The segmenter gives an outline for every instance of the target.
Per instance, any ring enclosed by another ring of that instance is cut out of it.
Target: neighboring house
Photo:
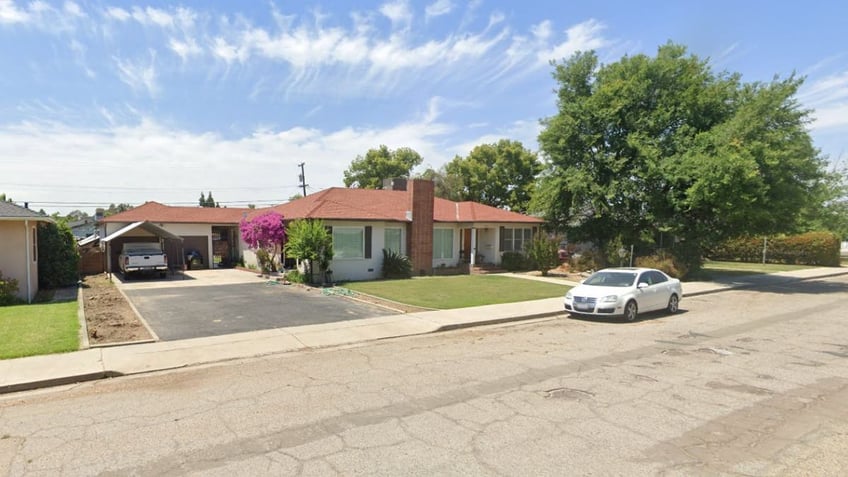
[[[242,256],[246,264],[257,264],[255,255],[241,239],[237,224],[244,218],[252,218],[272,210],[281,214],[287,222],[298,219],[320,219],[332,231],[334,256],[330,266],[336,280],[367,280],[381,278],[382,249],[393,250],[410,257],[415,275],[431,275],[434,268],[464,265],[500,264],[503,253],[524,250],[543,220],[473,202],[456,202],[434,197],[433,182],[426,180],[394,180],[390,190],[330,188],[275,207],[260,209],[185,207],[171,207],[151,201],[128,211],[105,218],[101,223],[100,237],[105,237],[135,222],[147,221],[182,237],[184,252],[197,249],[204,258],[204,267],[211,268],[218,262],[224,265],[231,264]],[[112,254],[115,261],[121,243],[132,240],[158,240],[152,233],[117,238],[111,241]],[[214,258],[210,262],[210,249]]]
[[[88,237],[94,234],[97,229],[97,220],[92,217],[88,217],[79,220],[69,221],[68,225],[77,241]]]
[[[50,218],[10,202],[0,200],[0,270],[5,278],[17,279],[19,285],[18,296],[31,304],[38,290],[38,224],[42,222],[53,222]]]
[[[106,217],[100,221],[98,236],[109,243],[111,266],[107,263],[106,270],[118,271],[117,258],[124,242],[163,241],[170,266],[182,266],[185,262],[185,255],[195,250],[202,258],[203,268],[212,268],[220,266],[231,266],[239,259],[243,246],[237,224],[251,209],[241,208],[173,207],[154,202],[147,202],[142,205],[121,213]],[[163,234],[150,227],[139,227],[126,231],[122,230],[137,222],[147,222],[184,239],[180,242],[162,240]],[[122,232],[119,237],[111,237],[118,232]]]

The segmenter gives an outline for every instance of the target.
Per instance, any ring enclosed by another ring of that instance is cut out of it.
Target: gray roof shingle
[[[41,215],[38,213],[29,209],[19,206],[11,202],[4,201],[0,201],[0,219],[16,218],[27,219],[35,218],[45,220],[49,220],[49,218]]]

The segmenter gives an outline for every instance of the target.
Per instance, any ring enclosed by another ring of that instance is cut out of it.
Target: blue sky
[[[379,145],[414,148],[424,156],[424,166],[436,167],[482,143],[509,137],[536,151],[540,119],[556,113],[549,60],[564,58],[579,50],[595,49],[603,62],[614,62],[624,54],[655,53],[657,46],[670,40],[711,61],[712,68],[742,73],[744,81],[766,81],[796,73],[807,78],[798,100],[815,111],[810,130],[817,146],[836,164],[848,163],[848,45],[844,33],[848,2],[705,1],[701,2],[426,1],[342,2],[117,2],[0,0],[0,192],[50,212],[93,211],[95,204],[154,201],[177,205],[195,205],[201,192],[210,190],[223,206],[278,204],[298,192],[299,163],[304,162],[309,193],[342,184],[343,172],[355,157]]]

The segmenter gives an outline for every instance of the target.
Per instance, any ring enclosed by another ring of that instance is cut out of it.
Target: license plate
[[[594,309],[593,305],[589,304],[576,304],[574,305],[575,309],[583,311],[590,311]]]

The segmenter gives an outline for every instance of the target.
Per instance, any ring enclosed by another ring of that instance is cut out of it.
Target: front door
[[[470,263],[470,259],[472,251],[471,248],[471,229],[463,229],[462,244],[461,243],[462,255],[462,259],[464,263]]]

